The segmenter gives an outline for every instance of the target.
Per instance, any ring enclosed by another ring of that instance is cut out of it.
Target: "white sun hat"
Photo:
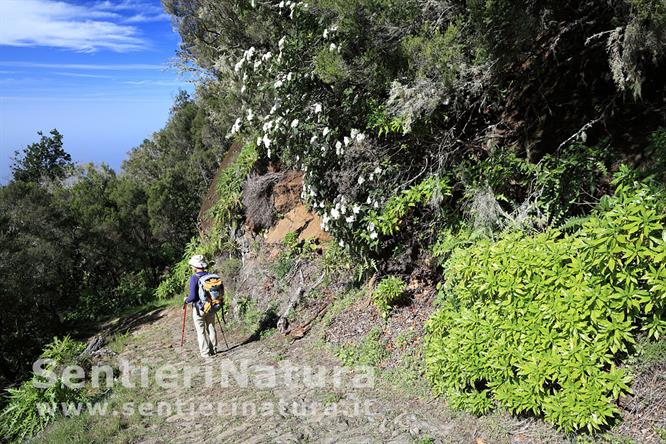
[[[208,264],[206,263],[203,255],[193,255],[188,262],[189,265],[195,268],[199,268],[203,269],[207,268]]]

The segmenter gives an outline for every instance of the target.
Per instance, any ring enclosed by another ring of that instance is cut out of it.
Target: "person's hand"
[[[183,305],[186,305],[187,301],[186,303],[187,299],[187,296],[185,296],[183,300]]]

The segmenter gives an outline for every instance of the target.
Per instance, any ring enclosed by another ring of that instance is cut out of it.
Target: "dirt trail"
[[[201,366],[201,371],[213,371],[213,387],[196,382],[205,380],[203,375],[195,376],[192,389],[180,386],[173,389],[152,388],[146,391],[144,402],[183,403],[182,413],[151,417],[137,433],[140,442],[285,443],[315,442],[330,443],[413,443],[445,442],[478,444],[501,442],[553,442],[554,435],[546,430],[545,436],[535,436],[533,430],[525,434],[525,422],[502,416],[475,418],[465,414],[452,412],[439,400],[423,400],[375,381],[374,387],[369,387],[366,370],[348,374],[339,378],[341,385],[336,386],[335,372],[340,363],[310,337],[291,343],[278,335],[240,345],[248,337],[236,331],[227,331],[226,335],[231,349],[206,362],[200,359],[195,349],[196,337],[188,312],[185,347],[180,348],[182,310],[171,307],[160,313],[159,318],[134,330],[133,338],[119,357],[128,360],[134,365],[147,364],[153,369],[169,363],[180,370],[187,366]],[[249,386],[243,388],[231,377],[229,387],[222,387],[220,365],[226,363],[241,368],[244,359],[248,362]],[[292,385],[287,385],[289,364],[295,366],[311,366],[316,372],[323,365],[325,374],[323,387],[308,387],[298,369],[292,375]],[[214,402],[212,416],[192,415],[191,405],[197,408]],[[261,388],[271,383],[273,370],[276,383],[274,388]],[[363,384],[366,388],[355,388],[354,382]],[[270,366],[271,372],[261,366]],[[238,410],[232,411],[234,404]]]

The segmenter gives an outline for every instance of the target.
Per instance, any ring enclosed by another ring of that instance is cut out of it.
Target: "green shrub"
[[[45,346],[40,357],[43,359],[52,359],[56,365],[64,365],[75,362],[80,354],[84,351],[86,345],[81,342],[73,340],[70,336],[66,336],[62,339],[54,338],[53,341]]]
[[[295,258],[289,254],[284,252],[281,254],[279,254],[275,261],[269,266],[278,279],[283,279],[289,272],[294,264]]]
[[[392,116],[388,114],[384,105],[378,105],[376,101],[371,100],[369,104],[371,110],[368,117],[367,129],[372,130],[377,133],[377,137],[380,139],[385,138],[392,134],[400,134],[404,132],[404,124],[403,120],[396,116]]]
[[[361,340],[357,343],[349,344],[342,346],[338,351],[337,355],[344,365],[351,366],[357,365],[362,366],[378,366],[388,355],[388,351],[386,348],[386,342],[382,335],[381,328],[375,327]]]
[[[379,210],[373,210],[364,218],[363,230],[356,230],[356,238],[365,240],[371,248],[377,248],[381,237],[393,236],[409,223],[414,221],[413,214],[415,210],[428,204],[433,200],[437,200],[444,196],[450,195],[451,190],[446,179],[432,176],[388,199],[384,207]]]
[[[512,232],[496,242],[483,240],[454,252],[445,266],[447,281],[440,289],[439,308],[426,325],[426,352],[427,376],[437,394],[445,394],[453,406],[479,413],[487,412],[496,404],[513,412],[540,415],[566,432],[581,429],[596,431],[608,425],[620,413],[613,400],[628,392],[630,379],[620,364],[632,351],[639,332],[655,339],[666,332],[666,262],[665,201],[663,192],[646,182],[636,182],[624,167],[614,182],[616,194],[604,198],[582,228],[568,236],[554,229],[532,237]]]
[[[54,404],[83,402],[87,399],[82,389],[73,388],[65,385],[61,379],[56,380],[54,384],[50,384],[45,388],[37,387],[34,383],[46,382],[40,377],[33,373],[33,377],[16,388],[7,388],[8,402],[0,414],[0,437],[11,441],[20,442],[43,430],[55,418],[58,412],[42,406],[50,406]],[[77,363],[79,354],[84,350],[85,344],[72,340],[68,335],[61,340],[56,338],[46,346],[40,358],[53,360],[45,368],[59,375],[57,370],[66,365]]]
[[[229,249],[230,240],[228,235],[229,229],[234,230],[240,216],[242,188],[246,178],[255,164],[258,155],[255,146],[251,144],[246,144],[241,151],[237,159],[233,162],[217,177],[217,199],[214,205],[209,209],[214,221],[214,226],[206,239],[194,238],[189,242],[181,259],[173,268],[169,274],[160,284],[156,291],[156,296],[160,299],[166,299],[176,295],[184,290],[191,272],[188,261],[193,254],[201,254],[210,260],[218,253]]]
[[[581,208],[580,202],[588,196],[598,196],[599,187],[603,184],[603,178],[608,177],[609,173],[607,167],[612,163],[613,155],[611,148],[603,144],[598,146],[590,146],[580,143],[574,143],[563,148],[555,155],[546,155],[536,167],[534,178],[534,189],[540,190],[539,207],[548,217],[550,225],[559,224],[564,218],[573,214],[580,214]]]
[[[323,256],[322,265],[323,269],[329,274],[337,272],[346,272],[352,268],[352,260],[347,251],[334,242],[330,242],[325,245]]]
[[[218,177],[216,186],[217,192],[217,197],[214,205],[210,208],[209,213],[213,216],[215,223],[213,229],[213,234],[222,234],[222,230],[226,230],[228,225],[231,225],[238,220],[242,206],[242,188],[248,175],[252,169],[258,157],[256,146],[251,143],[246,143],[242,149],[237,159],[228,166]],[[212,234],[210,237],[215,238]]]
[[[155,281],[145,269],[137,272],[126,272],[121,275],[117,286],[114,290],[114,295],[118,302],[118,308],[125,308],[129,306],[133,306],[146,304],[152,301],[154,297],[154,289],[151,283]]]
[[[393,276],[388,276],[379,283],[372,295],[373,302],[377,307],[384,318],[388,318],[393,307],[404,300],[405,296],[406,284],[401,278]]]
[[[346,79],[348,75],[348,69],[342,57],[339,53],[332,51],[328,48],[324,48],[314,57],[314,71],[324,83],[332,84]]]
[[[298,254],[299,241],[298,238],[298,232],[292,231],[286,234],[284,238],[284,244],[288,252],[292,255]]]
[[[410,68],[414,73],[415,77],[436,78],[441,78],[442,84],[448,86],[453,82],[464,60],[462,53],[463,45],[459,42],[460,34],[458,27],[452,24],[448,26],[443,33],[437,28],[433,28],[427,24],[418,35],[408,35],[402,42],[402,48],[408,56]]]

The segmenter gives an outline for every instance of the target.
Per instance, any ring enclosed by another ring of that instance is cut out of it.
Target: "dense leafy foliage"
[[[170,118],[165,127],[130,152],[128,159],[123,162],[122,175],[131,179],[145,194],[145,205],[148,216],[148,224],[161,249],[173,260],[179,256],[182,249],[196,232],[195,222],[203,197],[209,186],[214,173],[228,145],[215,134],[208,123],[206,109],[200,106],[182,90],[172,108]]]
[[[32,378],[26,381],[17,388],[8,389],[8,404],[0,413],[0,436],[16,442],[20,442],[43,430],[46,426],[56,418],[57,411],[48,407],[55,405],[68,405],[85,401],[87,397],[83,390],[66,384],[61,377],[51,383],[39,375],[33,374]],[[63,367],[69,365],[80,364],[79,357],[86,344],[74,341],[66,335],[63,339],[56,338],[46,346],[40,358],[49,361],[44,367],[44,371],[49,371],[56,375],[60,374]]]
[[[191,274],[191,267],[187,264],[190,257],[195,254],[201,254],[210,259],[225,251],[233,250],[234,246],[231,236],[235,232],[242,208],[242,187],[257,159],[256,148],[251,143],[242,148],[237,158],[218,175],[216,184],[217,196],[215,203],[208,211],[208,216],[212,218],[214,222],[212,228],[206,238],[195,237],[190,241],[185,249],[181,259],[174,267],[170,274],[160,284],[157,290],[157,296],[161,298],[168,298],[183,292],[188,279]]]
[[[373,301],[385,319],[389,316],[393,306],[403,301],[405,297],[406,283],[401,278],[393,276],[388,276],[381,280],[372,294]]]
[[[445,265],[447,279],[440,289],[440,308],[427,324],[427,353],[428,376],[437,392],[446,394],[452,405],[479,413],[487,412],[496,404],[516,413],[536,414],[568,431],[586,428],[593,432],[609,424],[619,411],[612,401],[629,391],[630,379],[620,364],[632,351],[638,335],[657,338],[666,333],[666,212],[666,195],[647,182],[638,182],[625,168],[615,180],[616,194],[604,198],[580,229],[569,235],[554,229],[532,237],[515,231],[496,241],[482,240],[454,252]]]
[[[154,291],[166,266],[178,259],[184,246],[196,232],[196,221],[202,197],[226,145],[212,144],[204,117],[205,113],[184,93],[177,98],[166,126],[132,152],[118,174],[106,165],[73,165],[63,146],[63,136],[54,129],[49,137],[41,134],[38,142],[28,146],[16,160],[13,180],[0,188],[0,299],[3,306],[0,325],[0,386],[21,379],[43,346],[55,336],[83,329],[90,323],[133,306],[145,304],[154,298]]]
[[[182,60],[201,69],[206,76],[199,90],[216,128],[223,133],[236,134],[259,145],[262,161],[292,166],[305,172],[305,198],[328,222],[325,226],[356,253],[375,260],[394,255],[394,245],[377,240],[368,249],[368,219],[388,204],[392,196],[427,178],[447,178],[448,188],[458,191],[448,209],[477,207],[479,193],[493,197],[495,213],[524,226],[542,228],[590,210],[581,201],[598,199],[607,190],[601,185],[616,155],[644,143],[647,134],[663,124],[663,82],[659,82],[665,44],[664,12],[658,1],[573,2],[569,1],[468,1],[434,2],[380,0],[262,1],[221,2],[166,0],[165,6],[175,19],[183,39]],[[417,244],[428,244],[435,217],[422,217],[407,230]],[[516,159],[520,175],[504,174],[501,180],[492,181],[497,158]],[[642,114],[640,125],[634,117]]]
[[[65,178],[68,173],[68,169],[72,168],[71,156],[63,149],[63,136],[55,128],[50,132],[50,136],[46,136],[42,132],[38,132],[41,141],[28,145],[22,152],[16,151],[12,168],[12,174],[16,180],[27,182],[38,182],[42,180],[53,180]]]

